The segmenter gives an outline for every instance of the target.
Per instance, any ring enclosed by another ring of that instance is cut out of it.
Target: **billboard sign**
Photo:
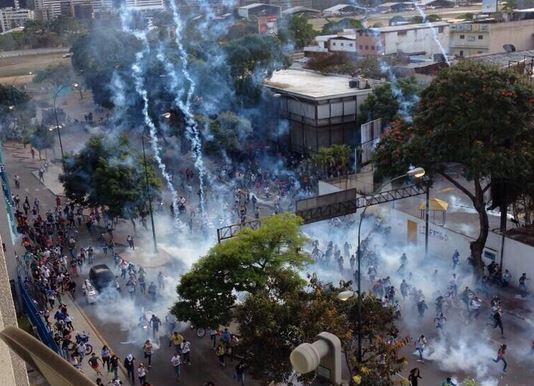
[[[278,32],[277,23],[277,17],[275,16],[259,16],[258,19],[258,33],[262,35],[267,34],[275,34]]]

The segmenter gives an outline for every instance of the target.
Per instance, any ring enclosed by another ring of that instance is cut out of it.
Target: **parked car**
[[[83,294],[85,297],[87,304],[92,304],[96,303],[98,294],[96,290],[93,286],[90,281],[86,279],[83,285],[82,286],[82,290]]]
[[[90,282],[98,292],[102,292],[105,289],[109,287],[119,289],[119,285],[115,275],[109,267],[105,264],[99,264],[91,267],[89,274],[89,278]]]

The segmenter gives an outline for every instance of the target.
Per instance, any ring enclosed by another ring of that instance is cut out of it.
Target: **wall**
[[[6,385],[27,386],[29,383],[26,368],[24,362],[12,352],[8,348],[3,341],[0,344],[0,363],[2,363],[2,371],[0,371],[0,385]],[[0,331],[8,326],[17,326],[16,315],[12,297],[10,284],[6,266],[6,258],[2,249],[0,247]],[[0,237],[0,242],[3,240]]]
[[[329,50],[332,52],[341,52],[356,53],[357,51],[357,45],[356,40],[338,38],[338,39],[334,38],[329,40],[328,44],[329,46]]]
[[[470,255],[469,244],[473,239],[458,232],[431,223],[429,227],[429,250],[431,254],[437,255],[445,259],[451,259],[453,251],[457,248],[462,260]],[[503,258],[504,263],[503,266],[511,272],[514,284],[517,285],[517,280],[522,273],[526,272],[528,277],[534,279],[534,264],[532,264],[534,257],[534,247],[519,242],[506,237]],[[415,243],[424,248],[425,232],[425,224],[424,219],[418,218],[397,210],[389,208],[383,205],[380,210],[388,210],[388,218],[392,219],[392,229],[407,241],[408,239],[408,221],[412,221],[417,223],[417,235]],[[490,232],[487,241],[485,251],[495,254],[497,263],[501,262],[500,254],[502,237],[498,233]],[[484,257],[484,263],[489,264],[491,260]],[[530,284],[534,289],[534,284]]]
[[[534,49],[534,20],[523,20],[519,21],[506,23],[499,23],[490,25],[490,30],[489,53],[504,52],[503,45],[506,44],[513,44],[517,51]]]
[[[394,54],[400,51],[407,53],[412,53],[425,52],[426,55],[430,56],[434,54],[442,53],[437,43],[435,42],[433,32],[431,28],[419,28],[417,29],[381,32],[385,36],[384,40],[385,44],[384,49],[386,55]],[[439,27],[435,27],[437,38],[446,52],[448,52],[449,44],[449,27],[447,26]],[[437,32],[441,29],[444,32]]]

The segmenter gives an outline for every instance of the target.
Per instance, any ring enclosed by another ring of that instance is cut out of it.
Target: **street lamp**
[[[141,136],[142,144],[143,160],[145,177],[146,191],[148,201],[150,218],[151,220],[152,234],[153,238],[154,250],[157,254],[158,251],[156,237],[155,227],[154,222],[152,202],[152,199],[149,186],[149,182],[147,165],[144,139],[145,136],[143,132]]]
[[[70,85],[61,85],[56,91],[53,98],[53,105],[56,124],[56,126],[60,148],[62,163],[63,169],[63,171],[65,167],[65,163],[64,154],[61,136],[61,127],[59,124],[56,105],[57,97],[61,91],[65,88],[70,86],[71,87],[75,89],[79,89],[80,86],[79,83],[73,83]]]
[[[357,238],[357,264],[358,268],[357,283],[357,290],[356,294],[352,291],[343,291],[338,294],[338,299],[345,301],[357,294],[358,298],[358,360],[361,364],[362,358],[362,337],[361,333],[362,323],[362,314],[361,305],[362,301],[361,296],[361,226],[368,206],[365,207],[360,217]],[[386,185],[396,180],[406,177],[422,178],[425,174],[425,170],[420,167],[410,169],[406,174],[400,175],[381,185],[377,192],[380,193],[384,187]]]

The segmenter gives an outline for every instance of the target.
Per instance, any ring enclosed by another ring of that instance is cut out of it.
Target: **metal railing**
[[[53,338],[53,333],[45,323],[39,309],[43,306],[34,298],[38,297],[38,289],[34,287],[34,283],[29,280],[26,275],[26,268],[19,263],[17,271],[18,271],[18,289],[24,313],[27,316],[38,335],[40,340],[47,346],[55,352],[59,354],[60,352],[59,348]],[[46,299],[43,300],[46,304]]]

